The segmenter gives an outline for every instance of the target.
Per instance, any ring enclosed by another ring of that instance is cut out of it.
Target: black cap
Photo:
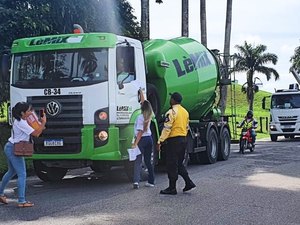
[[[180,95],[178,92],[173,92],[175,93],[170,93],[171,97],[175,102],[180,103],[181,103],[182,99],[181,93]]]

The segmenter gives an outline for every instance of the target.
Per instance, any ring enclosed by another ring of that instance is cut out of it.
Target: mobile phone
[[[39,111],[39,115],[41,119],[44,115],[44,109],[40,109]]]

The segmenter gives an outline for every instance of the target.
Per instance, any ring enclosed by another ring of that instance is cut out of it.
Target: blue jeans
[[[18,203],[24,203],[26,202],[25,197],[26,177],[26,167],[24,157],[18,157],[14,155],[13,150],[13,144],[9,142],[7,142],[4,148],[4,151],[7,158],[8,168],[8,170],[3,177],[2,180],[0,187],[0,195],[4,196],[4,190],[7,185],[12,178],[16,175],[17,175],[18,179],[17,178],[18,192]]]
[[[138,146],[142,154],[138,155],[134,163],[134,182],[139,182],[140,180],[140,175],[142,167],[142,156],[144,156],[144,161],[146,166],[148,170],[148,183],[153,184],[154,184],[154,170],[153,166],[151,162],[151,158],[153,145],[152,137],[150,136],[145,136],[143,137],[142,137],[138,144]]]

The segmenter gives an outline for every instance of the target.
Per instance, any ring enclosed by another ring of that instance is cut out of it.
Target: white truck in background
[[[292,72],[298,84],[290,84],[288,89],[280,90],[276,90],[276,92],[272,94],[271,98],[270,105],[270,120],[269,129],[270,137],[272,141],[277,141],[278,136],[283,136],[286,138],[293,138],[297,135],[300,135],[300,92],[299,88],[300,80],[300,76],[294,68],[291,68],[290,72]],[[266,110],[266,106],[265,102],[267,97],[264,97],[262,107]]]

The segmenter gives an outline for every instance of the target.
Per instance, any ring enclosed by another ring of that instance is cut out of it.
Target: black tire
[[[188,154],[187,150],[186,148],[185,155],[183,163],[184,166],[187,167],[190,161],[189,152]]]
[[[129,181],[129,182],[133,182],[134,170],[134,161],[124,161],[124,169]]]
[[[36,175],[42,180],[46,182],[53,181],[59,181],[63,179],[63,178],[66,174],[68,170],[66,168],[48,167],[41,161],[37,160],[33,160],[33,164]]]
[[[271,141],[276,142],[277,141],[277,137],[279,136],[276,135],[270,135]]]
[[[214,163],[217,161],[218,153],[218,136],[216,130],[212,127],[210,127],[210,128],[206,137],[207,137],[206,150],[205,152],[201,152],[201,160],[203,159],[205,163],[213,164]]]
[[[161,116],[161,112],[160,99],[159,97],[157,88],[152,84],[148,83],[147,86],[147,99],[151,104],[154,114],[158,121],[160,121],[159,120]]]
[[[219,146],[218,159],[221,160],[227,160],[229,158],[230,152],[230,146],[231,140],[229,131],[227,127],[225,127],[221,130],[220,137],[220,142]]]
[[[246,140],[242,139],[241,138],[240,145],[240,151],[243,155],[246,147],[247,142],[246,144]]]
[[[203,153],[201,152],[198,152],[194,153],[190,153],[189,155],[190,163],[193,164],[199,164],[206,163],[203,159]]]
[[[255,148],[255,145],[251,144],[253,146],[250,148],[250,152],[254,152]]]
[[[129,182],[133,182],[134,176],[134,161],[124,161],[124,169],[129,181]],[[148,179],[148,173],[147,169],[145,165],[143,165],[142,168],[140,176],[140,181],[147,181]]]
[[[190,132],[189,132],[187,136],[187,145],[185,153],[185,155],[183,163],[185,166],[186,168],[190,162],[190,154],[188,154],[193,152],[194,144],[194,140],[191,135]]]
[[[100,172],[98,173],[102,172],[106,172],[110,171],[111,167],[110,165],[106,164],[104,164],[95,162],[89,167],[95,172]]]

